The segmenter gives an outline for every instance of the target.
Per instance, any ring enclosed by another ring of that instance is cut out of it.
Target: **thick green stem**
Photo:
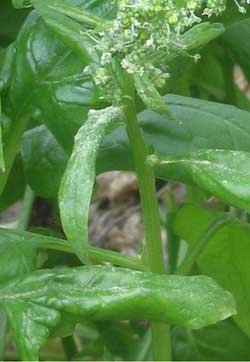
[[[123,255],[119,253],[113,251],[95,247],[90,246],[88,250],[90,259],[93,263],[97,264],[101,263],[108,263],[125,268],[143,271],[145,270],[144,266],[139,258],[132,257]],[[51,238],[47,237],[47,242],[43,243],[40,247],[67,252],[74,254],[74,252],[69,243],[64,240]]]
[[[175,274],[180,275],[188,275],[191,271],[198,257],[206,245],[207,243],[216,232],[229,221],[230,218],[226,215],[223,215],[223,216],[216,219],[212,221],[207,230],[193,247],[192,247],[183,261],[179,266]]]
[[[132,148],[139,185],[142,210],[143,216],[145,235],[146,245],[144,259],[145,259],[150,270],[155,273],[165,273],[161,233],[160,218],[158,206],[157,197],[155,186],[155,179],[153,171],[150,166],[146,164],[147,150],[141,131],[137,122],[136,111],[133,95],[124,97],[124,110],[127,122],[127,131]],[[153,355],[155,360],[164,360],[166,361],[171,359],[171,346],[170,329],[168,325],[160,323],[152,323],[152,339]]]

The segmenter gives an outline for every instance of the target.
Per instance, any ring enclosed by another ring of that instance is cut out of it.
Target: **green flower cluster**
[[[182,35],[195,24],[201,22],[203,16],[211,17],[213,15],[220,15],[226,8],[227,0],[119,0],[117,15],[110,28],[100,34],[101,38],[97,48],[102,50],[101,65],[96,71],[95,80],[96,84],[107,84],[112,78],[108,69],[114,56],[118,59],[122,67],[127,73],[142,76],[146,73],[155,84],[158,87],[163,85],[169,76],[167,64],[173,53],[187,53],[185,44],[182,39]],[[242,13],[246,9],[242,6],[249,3],[249,0],[241,1],[233,0]]]

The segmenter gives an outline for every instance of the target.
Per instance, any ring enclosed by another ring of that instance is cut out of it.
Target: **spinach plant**
[[[1,123],[0,132],[0,212],[23,197],[23,207],[17,229],[0,228],[0,353],[2,359],[8,358],[7,340],[13,332],[19,358],[23,360],[39,360],[39,349],[55,336],[62,338],[66,359],[179,360],[250,360],[250,282],[249,278],[250,234],[249,218],[250,204],[250,103],[245,92],[239,89],[235,80],[235,67],[239,65],[245,77],[249,81],[250,37],[249,0],[13,0],[13,15],[7,2],[1,4],[2,17],[17,18],[27,16],[14,41],[15,27],[1,29],[0,68]],[[96,175],[110,170],[127,170],[137,172],[145,238],[140,244],[136,258],[93,246],[89,243],[88,218]],[[63,235],[43,229],[27,231],[35,196],[47,199],[59,212]],[[155,183],[157,177],[168,182],[168,211],[164,218],[160,216]],[[172,182],[185,183],[186,198],[184,203],[176,203]],[[41,251],[60,255],[47,264],[41,257]],[[167,228],[167,262],[164,257],[162,228]],[[79,329],[86,344],[81,348],[75,342],[81,340]]]

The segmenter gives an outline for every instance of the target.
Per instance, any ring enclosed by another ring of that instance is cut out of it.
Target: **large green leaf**
[[[210,278],[203,276],[186,277],[176,276],[157,275],[149,273],[135,272],[125,269],[105,267],[82,267],[73,269],[59,269],[38,271],[16,279],[0,286],[0,303],[6,311],[15,332],[18,349],[23,360],[36,360],[39,347],[46,342],[50,329],[55,327],[59,322],[63,313],[95,320],[101,320],[144,319],[168,322],[185,326],[196,329],[219,321],[235,313],[235,305],[231,294],[223,290]]]
[[[195,331],[188,330],[181,327],[175,327],[172,329],[173,337],[173,359],[176,361],[230,361],[246,361],[250,360],[250,355],[249,348],[250,340],[235,324],[230,318],[226,320],[211,326]]]
[[[123,112],[120,108],[114,107],[109,107],[99,111],[89,111],[88,119],[78,132],[75,138],[75,144],[74,149],[69,161],[63,178],[61,184],[59,194],[59,203],[62,225],[68,240],[72,242],[72,246],[78,256],[82,262],[86,262],[88,258],[88,217],[95,177],[95,167],[97,154],[102,140],[105,134],[118,123],[122,121],[124,117]]]
[[[165,178],[168,179],[168,173],[173,168],[181,174],[177,179],[186,182],[191,181],[181,172],[184,171],[191,177],[193,182],[206,191],[237,207],[250,211],[250,191],[249,187],[250,179],[249,171],[250,167],[250,152],[223,150],[206,150],[192,153],[184,157],[169,157],[161,159],[154,155],[150,156],[147,161],[162,172],[164,172]]]
[[[210,237],[206,245],[201,252],[197,260],[199,271],[212,277],[221,285],[232,292],[237,302],[237,314],[234,318],[236,322],[249,337],[250,335],[250,320],[249,316],[250,296],[250,266],[249,262],[250,248],[250,225],[233,218],[229,221]],[[217,216],[217,214],[194,205],[186,205],[181,208],[177,214],[175,222],[175,231],[178,236],[188,241],[192,245],[198,242],[207,230],[209,226]]]

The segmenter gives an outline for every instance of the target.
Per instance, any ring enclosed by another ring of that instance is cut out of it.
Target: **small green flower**
[[[113,56],[119,61],[121,65],[130,75],[135,73],[142,75],[145,71],[156,86],[162,86],[169,76],[166,65],[171,58],[173,54],[184,53],[186,46],[182,39],[185,32],[191,28],[194,24],[198,24],[204,16],[220,15],[226,8],[227,0],[118,0],[118,7],[117,16],[111,27],[102,33],[98,45],[98,49],[102,52],[101,63],[102,68],[108,67],[112,62]],[[107,76],[108,70],[104,73],[103,69],[95,74],[96,83],[100,84],[100,78],[103,73],[103,84],[111,79]],[[233,0],[238,7],[239,11],[243,12],[243,6],[250,3],[250,0],[241,1]],[[197,54],[193,59],[198,60]],[[163,76],[166,72],[167,76]]]

